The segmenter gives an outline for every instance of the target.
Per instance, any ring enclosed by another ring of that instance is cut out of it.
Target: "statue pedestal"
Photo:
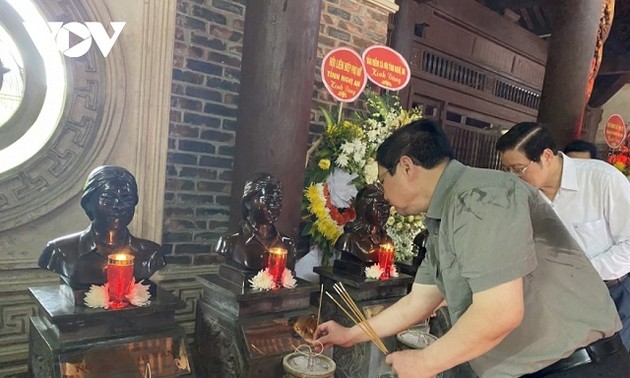
[[[362,281],[366,278],[365,275],[365,268],[374,264],[376,262],[366,263],[358,261],[354,261],[342,260],[338,259],[333,262],[333,272],[337,275],[342,276],[346,276],[350,277],[355,280]]]
[[[186,307],[184,302],[169,292],[158,287],[157,294],[148,306],[140,307],[132,306],[118,310],[96,309],[74,305],[72,300],[62,290],[62,285],[45,286],[28,288],[34,298],[38,306],[38,315],[30,318],[29,349],[29,370],[34,377],[59,378],[68,376],[79,377],[111,377],[118,376],[144,378],[149,365],[153,376],[168,377],[190,375],[192,370],[187,348],[186,335],[184,329],[175,322],[174,311]]]
[[[347,275],[338,274],[330,267],[315,267],[314,271],[320,275],[320,281],[324,286],[324,290],[337,297],[333,285],[338,282],[342,282],[351,297],[368,318],[377,314],[408,293],[409,286],[414,281],[411,276],[403,274],[385,281],[366,279],[360,279]],[[335,347],[333,353],[333,359],[337,365],[335,376],[339,378],[362,377],[377,378],[380,369],[384,363],[385,355],[371,342],[365,342],[349,348]],[[325,295],[322,307],[322,321],[333,320],[345,326],[355,325],[343,311]],[[396,350],[396,337],[387,337],[382,340],[388,350],[392,351]]]
[[[202,294],[197,303],[195,334],[196,351],[199,363],[198,376],[223,378],[230,377],[283,377],[282,357],[293,352],[294,348],[305,342],[295,335],[288,323],[290,318],[297,316],[317,314],[317,308],[310,307],[311,295],[319,296],[319,285],[298,279],[297,287],[290,289],[283,288],[275,291],[257,291],[250,288],[248,283],[243,285],[234,282],[232,274],[227,274],[231,267],[221,267],[219,274],[202,275],[197,277],[202,286]]]

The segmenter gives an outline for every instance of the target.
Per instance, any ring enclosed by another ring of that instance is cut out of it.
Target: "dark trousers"
[[[630,350],[630,278],[628,278],[614,286],[609,288],[609,293],[615,304],[623,326],[622,330],[619,332],[623,343],[627,350]],[[630,371],[629,371],[627,376],[630,376]]]
[[[622,378],[630,376],[630,354],[623,350],[618,351],[618,352],[604,358],[600,361],[590,363],[566,370],[545,375],[542,377],[565,378]]]

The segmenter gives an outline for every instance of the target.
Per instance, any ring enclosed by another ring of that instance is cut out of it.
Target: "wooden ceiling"
[[[602,62],[594,87],[589,105],[593,107],[600,107],[607,101],[622,87],[630,82],[630,0],[616,0],[613,21],[609,35],[604,45],[604,50]],[[548,0],[475,0],[501,15],[511,19],[527,30],[542,38],[547,38],[551,35],[553,18],[550,6],[552,2]]]

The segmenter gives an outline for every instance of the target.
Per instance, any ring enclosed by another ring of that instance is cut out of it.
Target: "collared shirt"
[[[592,262],[602,279],[607,280],[614,279],[630,272],[630,182],[613,166],[602,161],[591,159],[574,159],[562,154],[563,165],[560,189],[552,202],[540,191],[541,196],[549,203]]]
[[[439,180],[428,209],[426,223],[429,232],[426,255],[416,275],[416,283],[437,285],[447,301],[453,325],[464,314],[472,303],[473,294],[522,277],[524,292],[525,314],[522,323],[491,350],[469,363],[480,377],[517,377],[543,368],[600,338],[613,335],[621,326],[615,307],[605,286],[589,261],[553,211],[539,196],[536,189],[514,176],[502,172],[467,167],[456,161],[451,160]]]
[[[38,260],[38,266],[60,274],[69,280],[74,289],[88,289],[92,284],[101,285],[107,281],[106,269],[107,263],[107,256],[100,253],[97,247],[93,226],[91,225],[82,232],[64,236],[49,242]],[[120,247],[126,246],[135,257],[134,264],[134,278],[139,281],[149,278],[152,274],[166,265],[160,245],[148,240],[137,238],[128,232],[125,241]]]
[[[296,252],[295,245],[292,239],[278,232],[274,225],[271,225],[272,229],[267,239],[263,239],[258,233],[253,226],[246,221],[242,221],[238,232],[220,237],[215,245],[215,252],[216,252],[228,258],[228,263],[253,271],[257,271],[266,267],[268,255],[268,251],[270,247],[282,247],[288,250],[287,267],[293,269]]]

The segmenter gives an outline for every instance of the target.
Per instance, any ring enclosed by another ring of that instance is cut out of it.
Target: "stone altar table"
[[[304,315],[317,314],[317,307],[310,307],[311,295],[318,298],[319,292],[319,285],[299,279],[296,287],[292,289],[283,288],[273,291],[259,291],[251,289],[247,283],[247,275],[238,280],[242,285],[235,284],[235,279],[230,274],[230,267],[222,265],[219,274],[202,275],[197,277],[202,286],[202,294],[197,303],[195,334],[196,355],[199,361],[198,376],[223,378],[260,377],[281,377],[283,372],[282,359],[304,341],[293,333],[288,323],[291,318]],[[231,270],[232,275],[241,274]]]
[[[185,330],[175,322],[174,311],[185,307],[185,303],[169,292],[158,287],[156,296],[152,297],[150,305],[142,307],[132,306],[117,310],[95,309],[77,305],[62,290],[62,284],[29,288],[29,292],[37,302],[39,315],[30,318],[29,350],[29,370],[34,377],[51,378],[74,377],[144,377],[149,365],[153,376],[165,377],[190,376],[192,371],[187,348]]]
[[[324,290],[336,297],[336,293],[332,286],[337,282],[341,282],[357,305],[365,313],[367,318],[377,314],[385,308],[389,306],[408,293],[409,286],[413,281],[413,277],[403,274],[385,281],[368,279],[359,279],[350,276],[334,273],[332,267],[315,267],[314,271],[320,275],[320,281],[324,286]],[[358,344],[350,348],[334,347],[333,359],[337,365],[335,376],[341,378],[362,377],[377,378],[379,369],[384,362],[385,356],[372,342]],[[333,320],[344,326],[351,326],[355,324],[325,295],[322,307],[322,321]],[[392,351],[396,350],[396,337],[387,337],[382,340],[388,350]]]

